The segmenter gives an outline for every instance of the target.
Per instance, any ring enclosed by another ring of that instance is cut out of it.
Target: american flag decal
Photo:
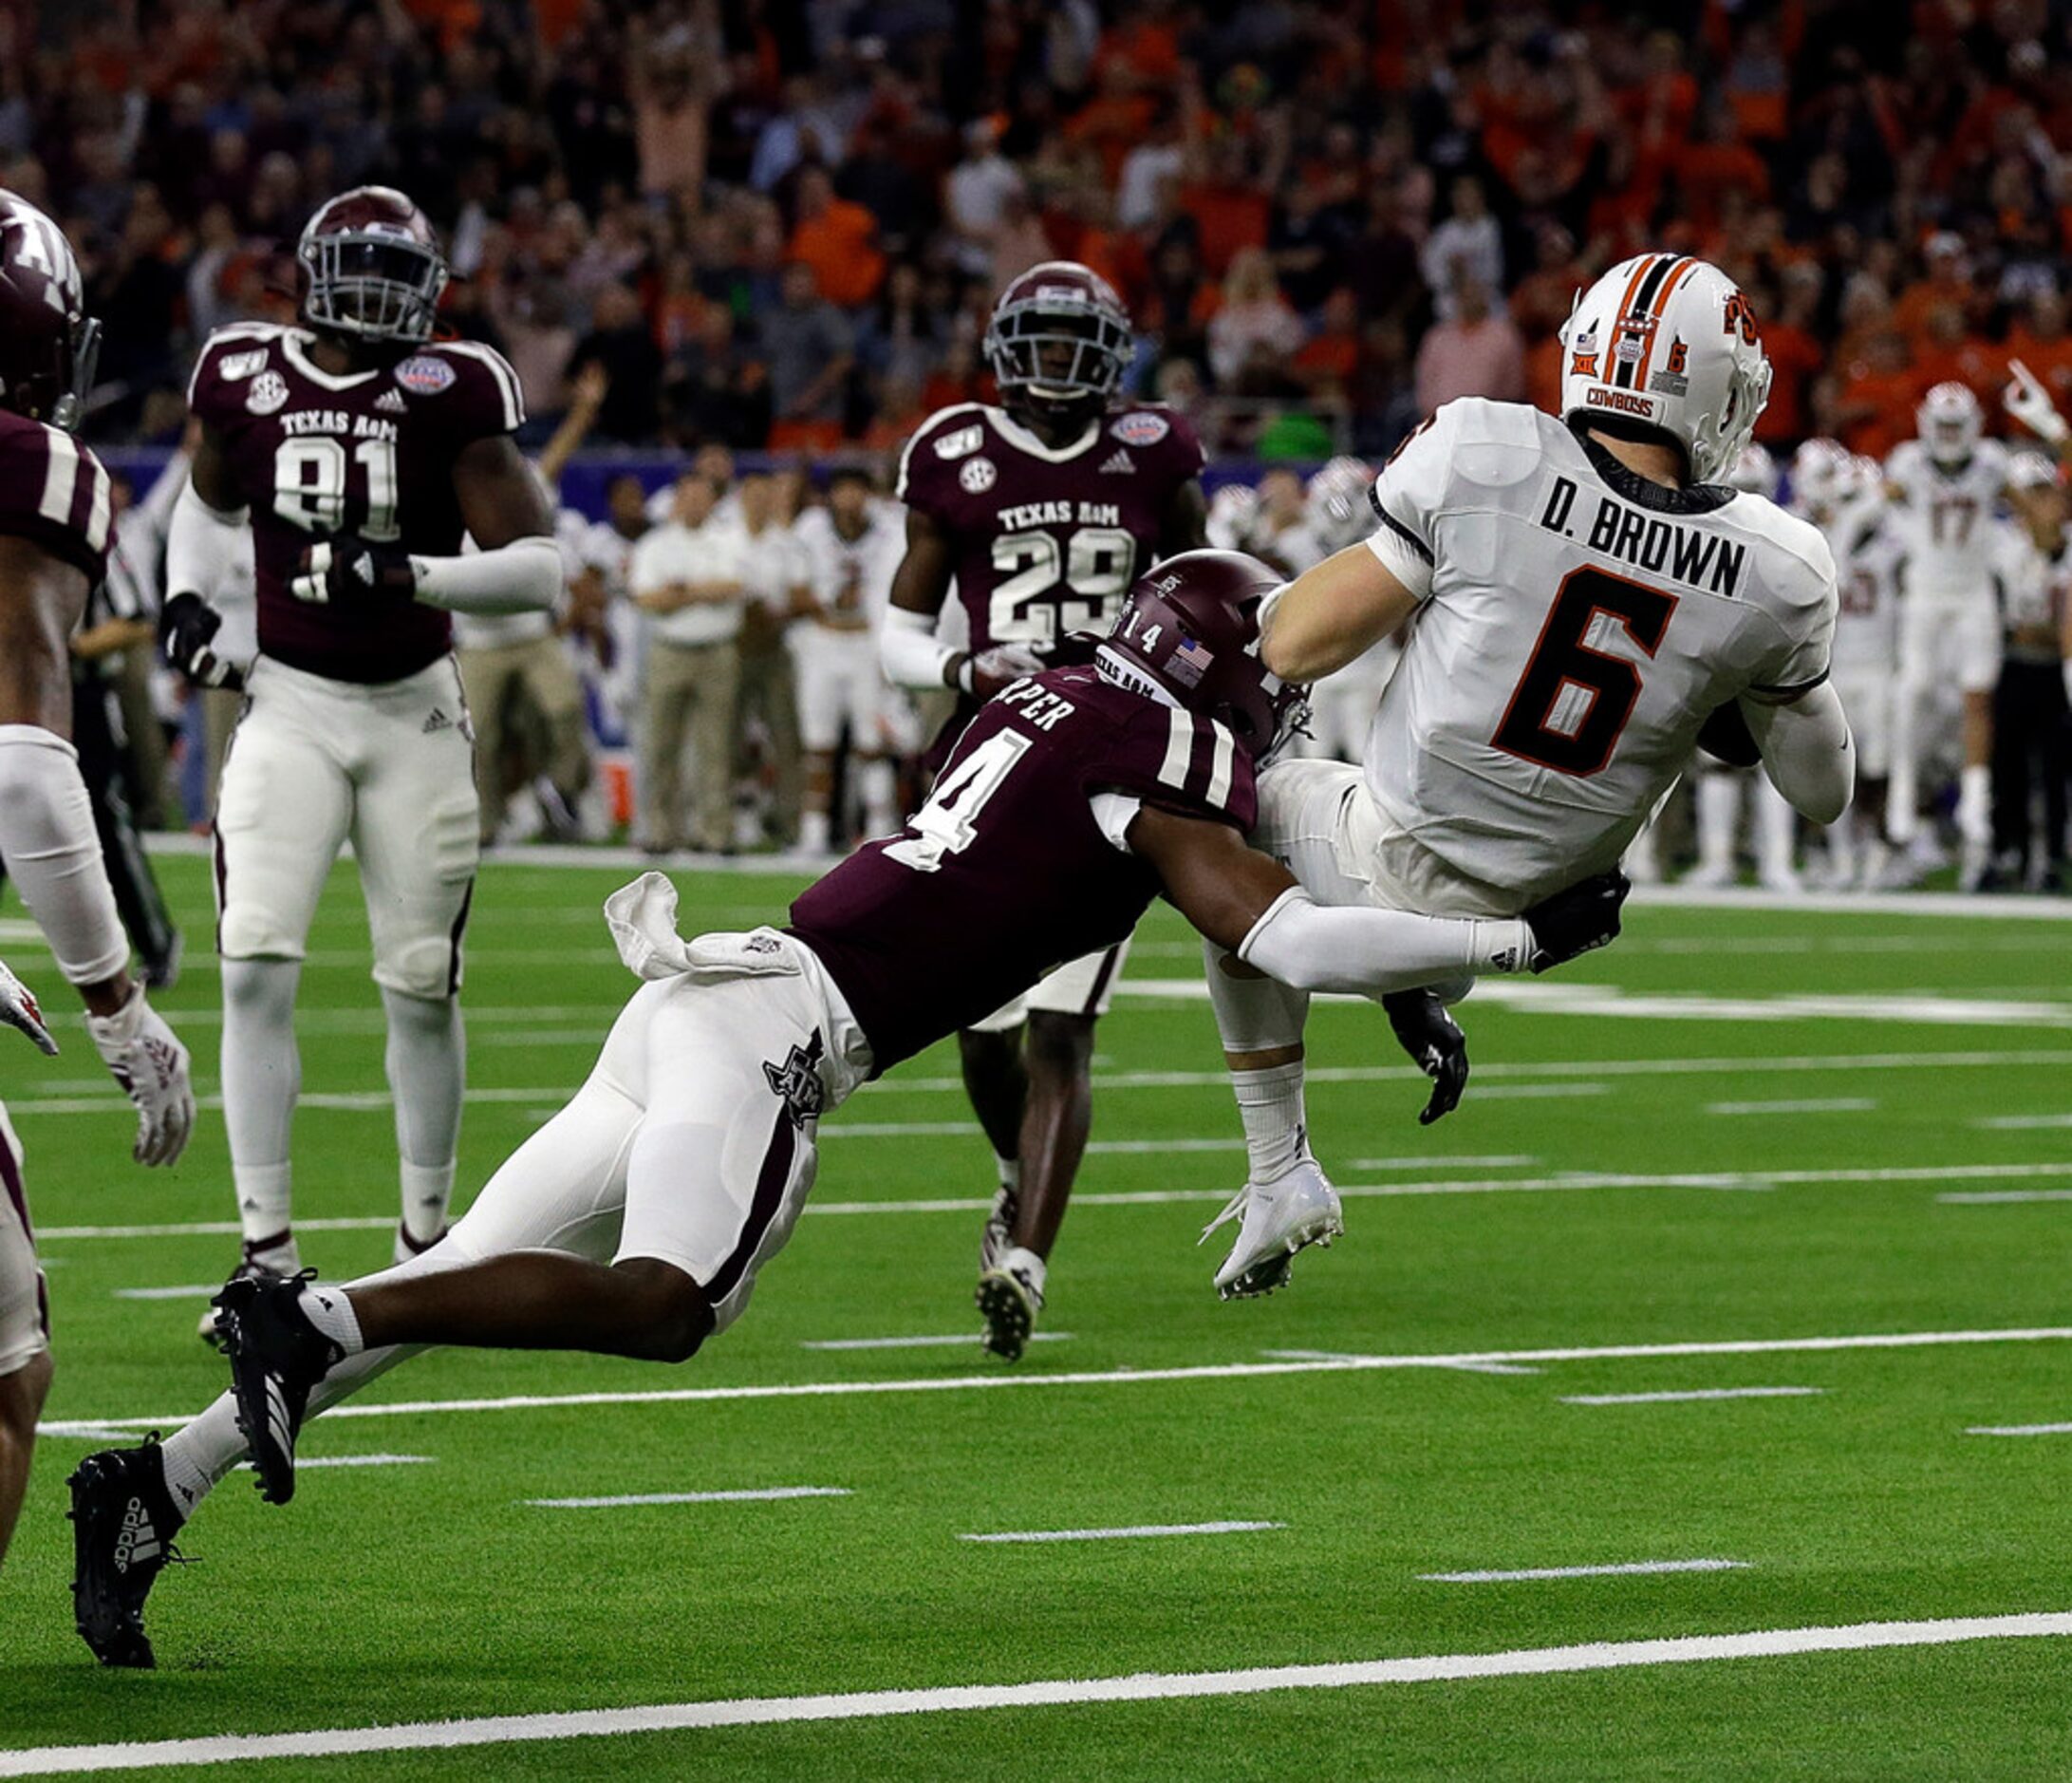
[[[1166,670],[1173,680],[1187,687],[1197,686],[1214,660],[1213,653],[1195,640],[1184,637],[1166,664]]]

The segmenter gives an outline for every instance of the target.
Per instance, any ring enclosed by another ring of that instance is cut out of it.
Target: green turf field
[[[1653,907],[1632,909],[1621,946],[1553,979],[1489,985],[1464,1009],[1478,1067],[1461,1112],[1434,1130],[1375,1010],[1324,1004],[1311,1028],[1315,1138],[1347,1196],[1348,1236],[1270,1301],[1218,1304],[1195,1234],[1242,1175],[1195,947],[1170,914],[1149,920],[1100,1046],[1094,1147],[1053,1267],[1049,1333],[1013,1371],[956,1344],[821,1348],[869,1339],[965,1338],[988,1161],[942,1048],[826,1123],[816,1202],[739,1325],[683,1370],[560,1357],[441,1354],[387,1376],[345,1416],[313,1426],[304,1456],[425,1458],[309,1473],[286,1510],[233,1478],[200,1511],[151,1605],[157,1674],[102,1673],[71,1634],[63,1476],[103,1436],[47,1434],[0,1601],[0,1773],[31,1769],[21,1749],[767,1699],[731,1724],[562,1739],[525,1720],[508,1743],[277,1761],[315,1776],[1605,1777],[2031,1777],[2070,1772],[2072,1436],[1969,1434],[2072,1419],[2072,922]],[[128,1123],[69,1013],[56,1061],[14,1045],[0,1075],[25,1143],[58,1325],[53,1423],[177,1418],[220,1390],[223,1366],[193,1335],[202,1289],[235,1260],[222,1125],[212,1112],[172,1174],[127,1164]],[[579,1079],[626,990],[596,910],[623,870],[487,869],[472,936],[463,1198]],[[297,1199],[306,1258],[345,1276],[385,1261],[397,1192],[363,921],[349,867],[333,878],[305,981]],[[998,1707],[922,1694],[910,1714],[779,1699],[1418,1660],[1434,1666],[1025,1693]],[[201,861],[164,863],[196,951],[169,1009],[214,1090],[216,1012]],[[744,927],[778,912],[793,879],[731,875],[683,878],[686,926]],[[565,1510],[532,1499],[828,1488],[797,1498]],[[961,1537],[1215,1523],[1271,1525],[1221,1533],[1024,1544]],[[1581,1670],[1478,1678],[1462,1659],[1588,1644]],[[1468,1583],[1426,1575],[1697,1561],[1713,1568]],[[1827,1652],[1796,1632],[1889,1623],[1927,1644]],[[1699,1635],[1754,1637],[1726,1659],[1615,1645]],[[0,950],[58,1003],[47,954],[4,937]],[[1576,1402],[1744,1388],[1800,1389],[1753,1397]]]

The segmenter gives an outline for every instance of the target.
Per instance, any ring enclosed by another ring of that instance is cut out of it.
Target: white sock
[[[243,1247],[245,1260],[277,1274],[291,1275],[298,1273],[301,1267],[298,1245],[291,1233],[267,1235],[276,1242],[246,1240]]]
[[[1043,1303],[1047,1273],[1047,1261],[1031,1250],[1020,1247],[1012,1247],[1004,1253],[999,1266],[1003,1270],[1022,1276],[1031,1287],[1039,1305]]]
[[[338,1343],[349,1355],[361,1353],[364,1347],[357,1316],[344,1288],[325,1288],[312,1284],[306,1287],[298,1302],[301,1310],[315,1329]]]
[[[291,1225],[290,1123],[301,1081],[292,1016],[300,967],[298,961],[225,959],[222,963],[223,1018],[220,1068],[225,1120],[243,1235],[249,1243],[276,1238]]]
[[[1991,838],[1991,769],[1983,765],[1965,765],[1960,774],[1956,819],[1960,834],[1969,844],[1989,845]]]
[[[195,1418],[163,1441],[161,1448],[167,1486],[184,1519],[246,1453],[247,1445],[237,1427],[234,1398],[226,1392]]]
[[[1021,1174],[1018,1157],[1007,1157],[995,1154],[999,1182],[1001,1188],[1011,1193],[1018,1193]]]
[[[1737,777],[1722,773],[1709,773],[1699,779],[1696,795],[1700,869],[1709,875],[1730,874],[1733,868],[1736,832],[1741,807],[1741,787]]]
[[[1259,1070],[1232,1071],[1231,1080],[1246,1138],[1251,1181],[1270,1183],[1310,1154],[1307,1140],[1304,1091],[1305,1064],[1301,1060]]]
[[[410,997],[384,987],[382,994],[388,1025],[385,1068],[395,1104],[404,1230],[420,1248],[435,1241],[444,1228],[452,1189],[465,1075],[465,1033],[457,1000]]]
[[[895,805],[896,779],[892,762],[887,760],[871,759],[861,763],[858,776],[865,810],[866,834],[874,837],[891,834],[898,826]]]

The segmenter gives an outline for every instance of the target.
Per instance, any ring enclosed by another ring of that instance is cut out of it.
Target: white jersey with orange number
[[[1834,643],[1834,672],[1838,685],[1892,676],[1897,667],[1899,601],[1908,571],[1907,545],[1882,495],[1873,492],[1843,505],[1827,530],[1839,581],[1839,609]]]
[[[1932,600],[1989,599],[1989,579],[1984,565],[1989,526],[2002,500],[2007,472],[2007,451],[1996,440],[1980,440],[1969,457],[1953,467],[1936,464],[1919,440],[1901,442],[1887,459],[1886,477],[1893,494],[1895,519],[1908,550],[1910,597]]]
[[[1618,860],[1658,800],[1687,766],[1705,718],[1733,697],[1790,701],[1827,678],[1837,607],[1835,565],[1820,533],[1765,499],[1713,485],[1672,490],[1644,479],[1552,416],[1526,406],[1469,398],[1445,405],[1385,466],[1372,493],[1381,522],[1369,548],[1421,601],[1401,663],[1379,702],[1364,759],[1365,779],[1384,825],[1440,873],[1465,879],[1517,909]]]

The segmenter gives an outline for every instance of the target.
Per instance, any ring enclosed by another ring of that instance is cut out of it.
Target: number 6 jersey
[[[1764,498],[1708,484],[1675,491],[1644,479],[1552,416],[1525,406],[1465,398],[1444,406],[1384,467],[1372,492],[1380,523],[1370,549],[1422,602],[1402,661],[1375,711],[1364,775],[1384,817],[1457,873],[1524,905],[1616,862],[1659,798],[1688,764],[1705,718],[1737,695],[1782,704],[1826,679],[1837,610],[1836,571],[1821,535]]]
[[[1102,415],[1074,441],[1054,449],[1000,408],[972,404],[942,409],[918,429],[902,458],[896,497],[935,520],[954,541],[956,595],[968,613],[973,653],[1005,643],[1046,644],[1075,630],[1109,629],[1130,585],[1157,553],[1163,521],[1176,491],[1200,474],[1204,457],[1186,420],[1162,406],[1128,407]]]
[[[201,351],[189,387],[190,409],[221,446],[238,493],[250,505],[255,556],[258,642],[261,652],[299,669],[345,682],[380,683],[403,679],[434,662],[451,647],[451,621],[443,610],[418,603],[387,602],[358,607],[299,601],[288,590],[304,551],[316,539],[341,534],[400,544],[412,554],[457,555],[465,531],[453,486],[453,460],[474,440],[515,431],[525,419],[519,386],[511,366],[492,348],[467,342],[434,342],[407,349],[389,365],[341,374],[327,372],[309,357],[316,337],[302,328],[243,323],[216,330]]]

